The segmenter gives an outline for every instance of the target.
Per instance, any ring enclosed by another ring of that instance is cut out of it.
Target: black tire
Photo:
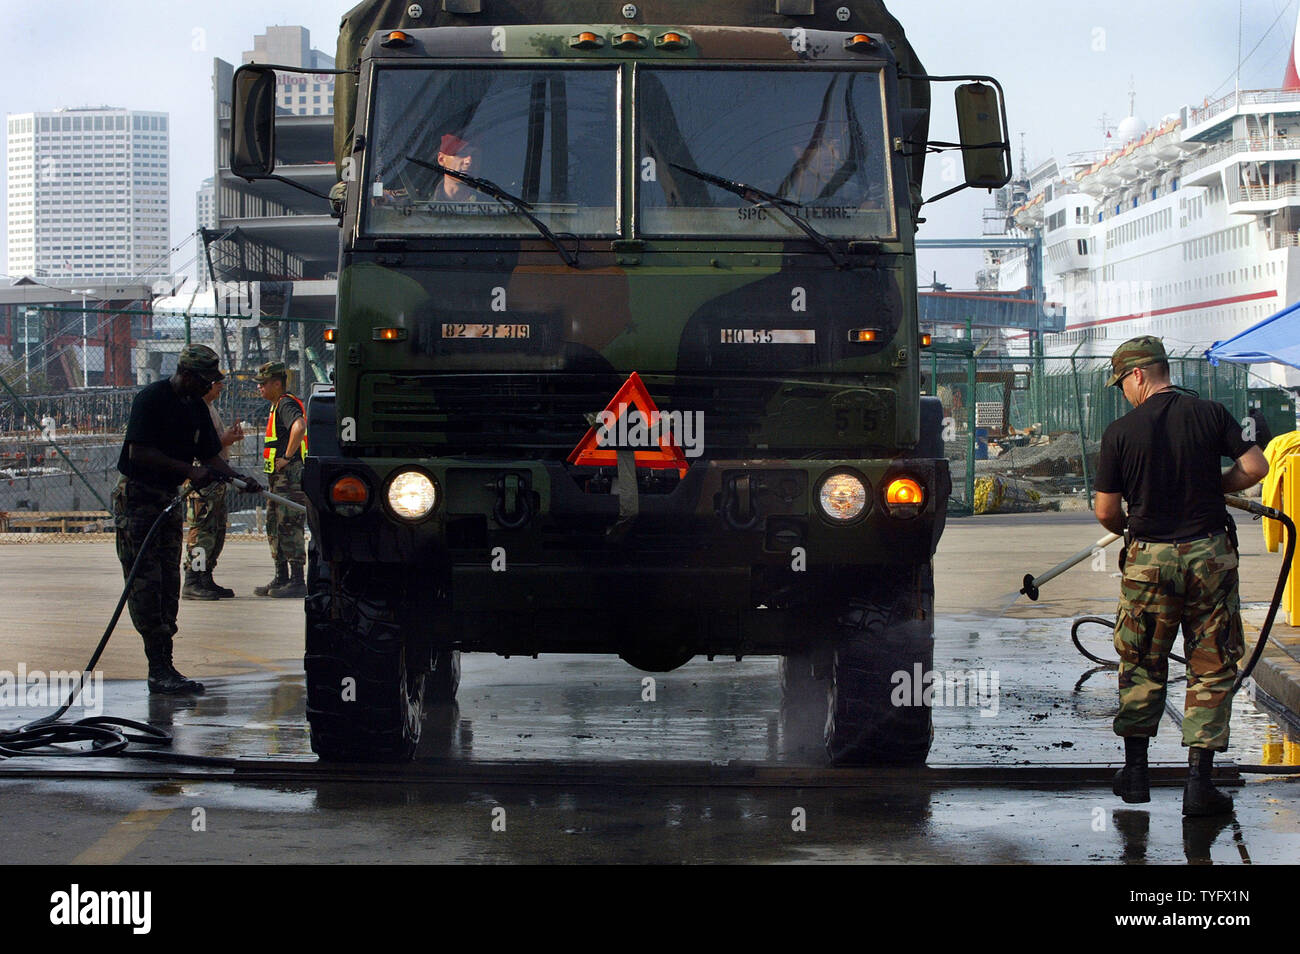
[[[338,587],[332,586],[328,566],[320,562],[313,551],[309,556],[305,666],[307,690],[307,711],[313,751],[326,761],[375,762],[399,762],[412,760],[420,735],[426,667],[410,655],[410,645],[397,614],[401,591],[389,581],[372,579],[364,566],[343,570]]]
[[[893,580],[893,585],[878,590],[866,598],[852,600],[836,621],[836,638],[827,693],[826,752],[833,764],[919,764],[925,761],[934,735],[931,706],[893,703],[898,684],[894,674],[904,672],[910,685],[919,664],[921,674],[933,671],[933,585],[929,564]]]
[[[788,757],[819,759],[825,748],[825,733],[828,717],[828,693],[830,686],[829,677],[833,651],[829,647],[782,656],[779,665],[781,692],[780,722],[782,754]]]
[[[461,676],[461,668],[460,651],[441,651],[435,654],[433,670],[425,676],[424,702],[426,707],[432,705],[444,705],[455,702]]]

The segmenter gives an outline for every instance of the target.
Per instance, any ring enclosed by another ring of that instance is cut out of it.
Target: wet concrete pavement
[[[1180,812],[1183,753],[1172,716],[1165,720],[1152,751],[1158,781],[1150,806],[1124,807],[1103,780],[1122,752],[1109,727],[1115,696],[1114,672],[1094,672],[1069,643],[1067,619],[1019,620],[943,615],[937,628],[936,669],[952,673],[948,703],[935,709],[936,736],[928,768],[914,772],[825,770],[805,727],[782,718],[775,660],[698,661],[654,680],[654,701],[646,700],[646,675],[611,657],[544,657],[537,660],[466,656],[459,705],[430,712],[416,764],[347,772],[320,765],[310,753],[298,660],[277,661],[257,673],[210,679],[208,694],[196,700],[150,699],[139,681],[106,682],[107,713],[171,727],[176,752],[239,758],[241,767],[164,765],[140,760],[26,758],[0,763],[0,860],[11,862],[388,862],[715,861],[1282,863],[1300,857],[1300,791],[1294,778],[1247,775],[1232,789],[1238,810],[1227,820],[1185,824]],[[1244,696],[1236,701],[1229,760],[1246,764],[1300,762],[1300,742]],[[957,678],[974,671],[986,674],[976,698],[956,699]],[[1084,639],[1102,656],[1109,642],[1103,629]],[[6,724],[39,714],[8,709]]]

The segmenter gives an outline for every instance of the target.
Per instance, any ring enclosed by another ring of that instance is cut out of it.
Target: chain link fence
[[[268,405],[257,394],[255,370],[266,361],[283,361],[290,368],[289,389],[304,400],[315,383],[328,381],[333,361],[323,338],[327,322],[278,319],[242,320],[154,314],[144,336],[135,341],[131,356],[136,378],[143,383],[128,387],[89,387],[54,393],[26,393],[29,381],[6,375],[0,395],[0,542],[88,540],[87,534],[112,533],[109,499],[119,477],[117,464],[133,399],[147,383],[170,377],[185,343],[207,344],[220,354],[227,379],[215,405],[224,425],[242,424],[245,436],[230,448],[230,464],[239,472],[259,475]],[[261,535],[264,525],[264,506],[260,497],[230,489],[228,534]]]
[[[1090,508],[1101,437],[1108,425],[1131,409],[1119,389],[1105,385],[1111,373],[1109,358],[974,356],[966,345],[940,344],[931,349],[926,370],[926,390],[943,401],[945,420],[945,449],[951,464],[954,487],[952,510],[958,514]],[[1246,366],[1222,364],[1216,368],[1200,357],[1174,356],[1169,360],[1172,382],[1221,403],[1265,444],[1269,436],[1296,430],[1296,396],[1251,374]]]

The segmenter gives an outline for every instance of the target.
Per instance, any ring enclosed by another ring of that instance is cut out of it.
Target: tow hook
[[[493,510],[493,518],[503,528],[512,530],[521,528],[531,521],[533,515],[532,496],[527,481],[517,474],[506,474],[499,477],[496,482],[497,498]]]
[[[754,501],[754,493],[761,489],[761,481],[746,475],[731,477],[727,482],[721,506],[720,513],[723,520],[731,529],[739,531],[750,531],[757,527],[761,518]]]

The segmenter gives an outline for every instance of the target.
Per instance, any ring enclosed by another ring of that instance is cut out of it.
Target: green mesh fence
[[[943,400],[946,423],[945,448],[951,463],[954,485],[953,512],[968,513],[980,509],[989,498],[989,482],[998,482],[992,494],[1012,498],[1010,509],[1081,508],[1089,506],[1099,442],[1108,425],[1131,409],[1119,389],[1107,386],[1111,366],[1107,358],[1044,358],[931,354],[927,364],[927,390]],[[1273,434],[1295,427],[1295,398],[1286,391],[1271,387],[1240,365],[1211,366],[1202,358],[1175,355],[1170,361],[1172,382],[1225,405],[1237,420],[1244,420],[1251,408],[1268,407]]]
[[[112,530],[105,511],[118,476],[117,462],[133,398],[143,386],[74,388],[53,392],[41,389],[44,369],[39,363],[5,374],[5,387],[0,390],[0,534],[9,541],[50,540]],[[267,403],[259,397],[253,376],[260,363],[281,359],[290,367],[290,389],[305,401],[315,383],[327,381],[333,367],[333,350],[324,343],[325,322],[272,319],[251,321],[195,316],[152,314],[138,320],[130,357],[137,382],[157,381],[174,373],[179,353],[187,342],[209,345],[220,354],[228,378],[215,407],[225,424],[246,423],[246,437],[231,447],[231,465],[245,473],[259,474]],[[258,497],[230,492],[233,532],[260,532],[261,526]],[[50,347],[43,352],[46,363],[69,360],[65,349]]]

